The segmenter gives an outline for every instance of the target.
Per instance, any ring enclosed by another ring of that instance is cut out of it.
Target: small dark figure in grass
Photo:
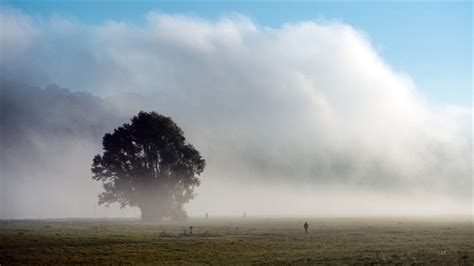
[[[305,222],[303,226],[305,231],[305,235],[306,233],[307,235],[308,231],[309,226],[307,222]]]
[[[192,235],[193,230],[192,232],[193,229],[193,226],[190,226],[189,229],[189,235]]]

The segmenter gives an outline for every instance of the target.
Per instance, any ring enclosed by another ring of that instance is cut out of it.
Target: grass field
[[[219,219],[192,219],[183,223],[162,223],[152,224],[129,220],[34,220],[0,221],[0,265],[21,264],[210,264],[387,264],[405,264],[422,263],[474,265],[474,239],[473,226],[470,218],[452,220],[437,218],[314,218],[310,219],[290,218],[221,218]],[[309,233],[305,235],[302,226],[305,220],[310,224]],[[193,235],[184,235],[184,231],[189,225],[193,225]]]

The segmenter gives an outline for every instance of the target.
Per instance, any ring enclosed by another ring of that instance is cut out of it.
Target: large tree
[[[200,184],[199,176],[205,168],[206,163],[197,150],[190,144],[186,142],[183,132],[171,119],[154,112],[141,112],[133,117],[130,124],[125,124],[115,129],[112,134],[107,133],[103,138],[103,155],[95,155],[92,166],[93,179],[103,182],[104,192],[99,195],[99,204],[107,204],[118,202],[122,207],[129,206],[141,208],[142,220],[147,221],[157,221],[168,217],[172,219],[179,220],[186,218],[186,213],[183,208],[184,204],[194,197],[194,188]]]

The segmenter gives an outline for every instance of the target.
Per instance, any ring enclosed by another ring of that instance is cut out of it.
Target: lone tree
[[[145,112],[141,111],[131,119],[131,124],[125,124],[115,129],[112,134],[106,133],[103,138],[103,155],[96,155],[93,160],[92,169],[93,179],[103,182],[104,192],[99,195],[99,204],[108,205],[115,202],[119,202],[122,208],[126,206],[139,207],[141,211],[141,217],[143,221],[158,221],[164,218],[170,218],[174,220],[184,220],[187,216],[183,208],[184,204],[194,197],[194,188],[200,184],[199,176],[205,168],[206,162],[192,145],[186,142],[181,129],[168,117],[163,116],[155,112]]]

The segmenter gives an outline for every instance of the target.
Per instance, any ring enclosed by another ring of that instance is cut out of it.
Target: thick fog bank
[[[52,87],[42,90],[22,85],[22,90],[9,83],[2,83],[2,209],[2,217],[90,216],[100,186],[90,179],[89,167],[93,155],[100,151],[100,139],[104,133],[125,122],[139,110],[154,110],[172,117],[208,162],[196,198],[187,207],[189,214],[198,215],[205,212],[228,214],[246,212],[266,214],[438,214],[469,213],[472,209],[472,107],[448,105],[436,106],[427,103],[408,74],[397,72],[385,63],[365,35],[345,23],[308,21],[285,24],[278,28],[263,27],[240,15],[223,17],[215,22],[189,16],[149,12],[144,26],[121,21],[110,21],[94,26],[56,16],[38,19],[9,8],[2,10],[2,77],[11,80],[22,80],[29,85],[56,82],[75,91],[87,91],[93,94],[66,91]],[[120,211],[100,208],[100,215],[123,215]],[[136,213],[126,210],[125,215]]]

